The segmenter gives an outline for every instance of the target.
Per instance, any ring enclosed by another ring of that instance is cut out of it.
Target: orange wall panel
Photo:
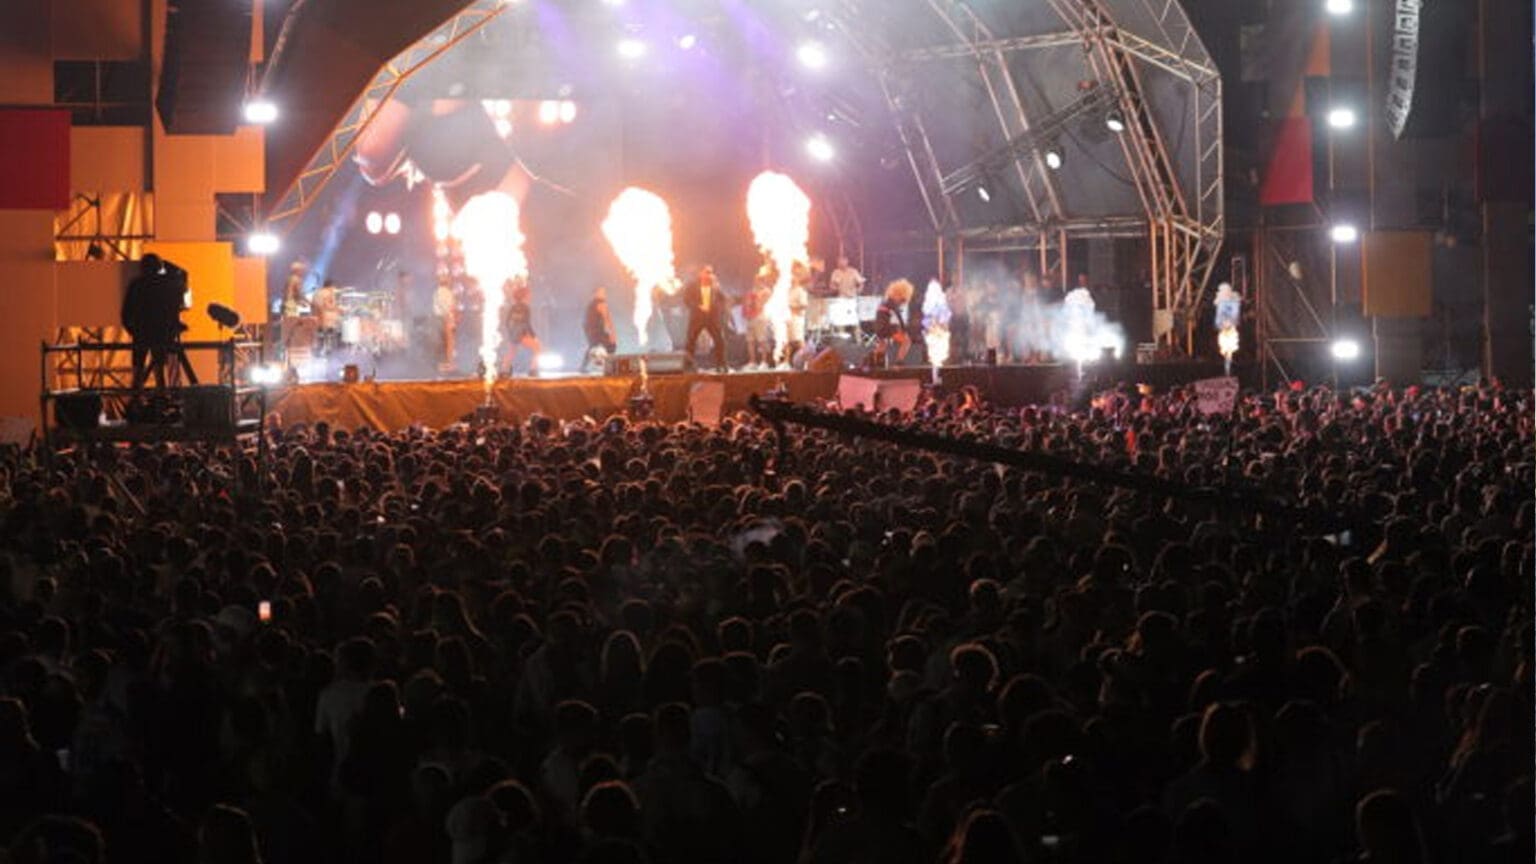
[[[234,307],[240,314],[243,321],[253,323],[267,323],[269,313],[267,301],[267,259],[259,257],[237,257],[233,259],[234,265]]]
[[[59,263],[55,271],[54,286],[56,293],[56,327],[120,325],[121,301],[128,282],[139,272],[138,262],[94,261]]]
[[[1366,316],[1427,317],[1431,314],[1433,290],[1432,234],[1421,231],[1378,231],[1365,233],[1362,244],[1362,311]]]
[[[0,210],[0,263],[15,261],[52,261],[54,257],[54,212],[41,210]],[[0,291],[10,287],[0,282]]]
[[[0,104],[21,105],[51,104],[53,100],[53,58],[51,54],[52,3],[35,0],[0,2]]]
[[[143,0],[52,0],[52,49],[55,58],[61,60],[113,60],[130,61],[139,58],[144,50],[143,27],[144,21]]]
[[[233,136],[219,136],[212,138],[214,170],[212,190],[218,192],[238,192],[265,193],[265,165],[264,132],[259,126],[239,126]]]
[[[27,416],[37,420],[39,416],[40,378],[40,347],[43,341],[53,337],[57,318],[53,263],[48,261],[19,261],[0,255],[0,347],[0,416]]]
[[[71,190],[77,192],[132,192],[145,190],[145,130],[139,127],[74,127],[71,131]]]

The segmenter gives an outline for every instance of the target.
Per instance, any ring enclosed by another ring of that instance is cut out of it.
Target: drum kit
[[[881,298],[877,296],[844,297],[840,296],[812,296],[807,307],[807,333],[814,341],[823,341],[842,336],[852,338],[862,344],[873,343],[872,327]]]

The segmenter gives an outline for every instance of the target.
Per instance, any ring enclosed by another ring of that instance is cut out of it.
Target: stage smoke
[[[516,201],[504,192],[492,191],[476,196],[466,203],[454,219],[453,234],[460,244],[466,272],[477,281],[482,295],[481,345],[479,350],[487,394],[496,377],[498,348],[500,344],[500,316],[507,281],[528,276],[528,264],[524,249],[525,238],[520,227],[520,209]]]
[[[776,265],[778,277],[764,311],[773,325],[775,342],[781,349],[786,345],[790,315],[789,294],[794,263],[808,261],[809,226],[811,202],[804,192],[787,175],[769,171],[758,175],[750,185],[747,204],[748,214],[756,244]]]
[[[668,206],[662,198],[644,189],[630,187],[623,190],[612,203],[601,228],[616,256],[635,281],[634,321],[642,350],[648,343],[649,326],[652,315],[652,292],[658,288],[670,294],[675,293],[677,286],[673,248],[672,224]]]
[[[1124,351],[1124,334],[1121,326],[1110,322],[1099,312],[1089,290],[1085,288],[1077,288],[1068,293],[1058,311],[1053,333],[1056,338],[1056,356],[1075,362],[1081,375],[1083,366],[1098,360],[1107,348],[1118,358]]]

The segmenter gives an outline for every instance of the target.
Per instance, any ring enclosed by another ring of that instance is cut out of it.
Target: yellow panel
[[[1362,245],[1362,311],[1366,316],[1428,317],[1432,310],[1432,234],[1421,231],[1381,231],[1366,233]]]
[[[240,314],[243,321],[251,323],[267,323],[269,311],[267,299],[267,259],[260,257],[235,257],[234,262],[234,307]]]
[[[0,104],[23,105],[49,104],[53,103],[53,59],[51,55],[51,2],[0,2],[0,71]]]
[[[50,211],[30,210],[0,210],[0,262],[27,260],[36,261],[53,259],[54,213]],[[11,287],[0,283],[5,288]]]
[[[264,130],[255,126],[241,126],[233,136],[211,136],[214,167],[211,191],[265,193],[264,150]]]
[[[55,273],[57,326],[96,326],[120,324],[121,300],[128,282],[138,273],[138,262],[88,261],[59,263]]]
[[[110,60],[131,61],[139,58],[143,51],[143,0],[52,0],[53,13],[52,28],[53,57],[60,60]]]
[[[71,132],[71,190],[75,192],[133,192],[145,189],[145,130],[140,127],[72,127]]]
[[[0,416],[27,416],[39,420],[40,348],[42,341],[53,338],[56,322],[53,262],[8,260],[0,255],[0,295],[3,312],[0,316]]]
[[[146,243],[146,251],[155,253],[187,270],[192,298],[191,308],[183,315],[183,321],[190,328],[182,335],[185,341],[210,341],[228,337],[207,314],[208,303],[217,303],[234,307],[234,275],[233,252],[231,244],[216,242],[158,242]],[[217,369],[216,357],[209,352],[197,352],[191,355],[199,378],[206,383],[214,382]]]

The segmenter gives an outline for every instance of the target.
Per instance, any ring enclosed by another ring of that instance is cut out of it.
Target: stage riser
[[[467,380],[306,385],[273,392],[272,411],[283,424],[326,422],[339,429],[371,428],[387,432],[417,424],[438,428],[461,421],[483,403],[486,393],[480,381]],[[1005,405],[1044,404],[1055,395],[1079,396],[1117,381],[1145,382],[1167,387],[1221,374],[1219,364],[1171,364],[1100,370],[1098,380],[1080,383],[1074,367],[1058,366],[1006,367],[963,367],[942,370],[941,377],[947,390],[972,385],[994,403]],[[558,419],[603,418],[626,410],[636,382],[631,378],[588,377],[547,380],[519,379],[497,383],[490,396],[504,418],[523,418],[535,413]],[[751,395],[765,393],[783,382],[793,402],[831,399],[835,394],[840,373],[798,373],[741,373],[725,375],[689,374],[651,377],[650,386],[657,418],[671,422],[686,420],[690,386],[698,380],[719,380],[725,384],[725,412],[745,409]],[[891,370],[865,374],[883,378],[929,378],[929,370]]]

